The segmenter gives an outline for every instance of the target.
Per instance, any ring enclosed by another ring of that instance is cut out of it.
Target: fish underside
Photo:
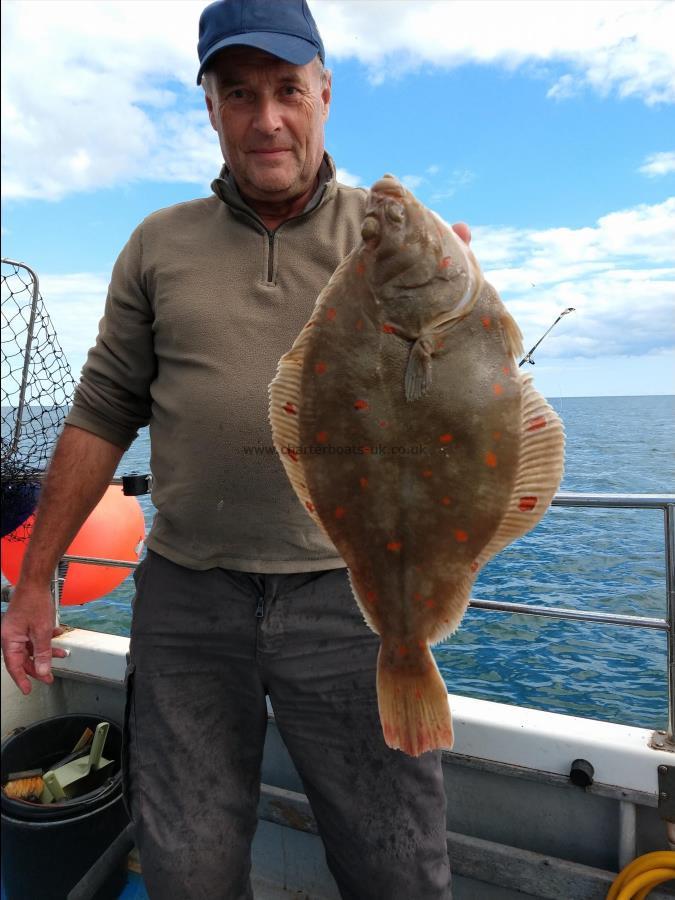
[[[274,442],[299,501],[332,541],[348,567],[353,592],[368,625],[381,637],[377,674],[378,702],[385,743],[413,755],[454,743],[447,690],[429,648],[455,631],[468,605],[472,585],[480,568],[501,549],[536,525],[549,506],[563,476],[564,432],[559,417],[515,364],[522,347],[520,331],[493,288],[484,280],[473,254],[442,221],[389,175],[371,187],[359,245],[341,264],[317,300],[314,311],[289,352],[283,356],[270,389],[270,417]]]

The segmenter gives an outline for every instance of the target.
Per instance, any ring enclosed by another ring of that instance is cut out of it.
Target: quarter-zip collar
[[[257,213],[245,202],[239,191],[234,178],[226,163],[222,165],[219,176],[211,184],[212,191],[232,209],[255,219],[268,232],[268,230]],[[334,163],[329,154],[325,152],[319,171],[319,185],[303,210],[299,215],[303,216],[328,201],[336,193],[336,171]]]

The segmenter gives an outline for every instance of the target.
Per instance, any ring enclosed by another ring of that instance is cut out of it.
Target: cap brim
[[[301,38],[289,35],[267,32],[250,32],[226,38],[218,42],[209,49],[201,63],[197,77],[197,84],[201,83],[202,76],[209,63],[215,55],[227,47],[239,45],[252,47],[266,52],[294,65],[305,65],[319,54],[319,48],[312,43]]]

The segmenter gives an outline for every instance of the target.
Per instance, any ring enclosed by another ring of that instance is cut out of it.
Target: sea
[[[563,620],[469,608],[457,632],[433,651],[450,693],[649,728],[664,728],[667,721],[667,654],[665,633],[651,629]],[[482,570],[472,591],[475,598],[662,618],[667,614],[663,512],[651,510],[564,508],[551,508],[534,530],[505,549]],[[675,494],[675,396],[550,398],[566,429],[566,462],[562,491],[651,494]],[[129,635],[133,583],[130,577],[108,596],[79,607],[61,607],[61,620],[64,624],[122,635]],[[117,474],[149,471],[150,448],[147,430],[143,430],[122,460]],[[139,498],[149,527],[155,510],[148,496]]]

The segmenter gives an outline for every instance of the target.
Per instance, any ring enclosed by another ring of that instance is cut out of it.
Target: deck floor
[[[309,895],[303,892],[289,892],[277,885],[261,879],[253,879],[253,887],[255,900],[314,900]],[[130,870],[127,883],[123,891],[119,896],[118,900],[149,900],[142,876],[135,871]],[[3,887],[0,892],[0,900],[6,900],[6,895]],[[35,900],[35,898],[26,898],[26,900]]]
[[[255,900],[313,900],[305,892],[289,892],[277,885],[261,879],[253,878],[253,887]],[[134,871],[130,870],[127,885],[118,900],[149,900],[141,875]]]

